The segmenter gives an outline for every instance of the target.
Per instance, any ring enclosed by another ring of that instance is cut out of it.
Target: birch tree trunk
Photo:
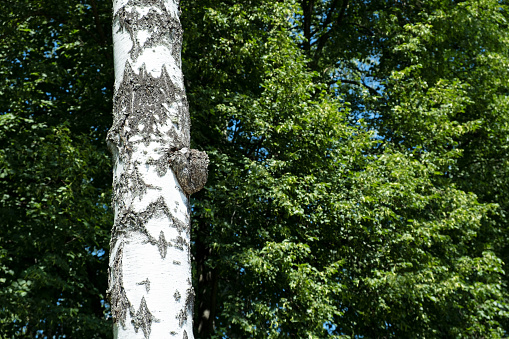
[[[191,282],[190,241],[190,216],[189,195],[203,187],[206,180],[208,159],[205,153],[190,149],[190,121],[181,68],[181,54],[182,31],[179,19],[178,0],[113,0],[113,32],[115,67],[114,121],[106,139],[114,155],[113,204],[115,216],[110,251],[108,292],[114,324],[115,338],[192,338],[192,313],[194,294]]]

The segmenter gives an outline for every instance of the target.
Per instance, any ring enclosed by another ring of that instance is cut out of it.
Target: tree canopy
[[[3,2],[0,17],[0,142],[0,336],[6,338],[109,338],[112,332],[105,301],[107,282],[107,254],[112,218],[110,206],[111,165],[105,144],[105,129],[111,124],[112,70],[110,15],[111,5],[110,1],[28,1],[8,0]]]
[[[218,0],[183,0],[181,4],[184,33],[183,64],[192,122],[192,147],[207,151],[210,159],[208,186],[192,198],[196,338],[504,337],[508,329],[508,288],[509,130],[509,38],[507,2],[496,0],[361,1],[343,0],[226,1]],[[105,299],[108,239],[112,220],[109,204],[111,170],[104,136],[110,123],[113,68],[111,49],[111,1],[99,0],[9,0],[0,15],[0,70],[2,74],[0,94],[0,212],[0,333],[6,337],[111,337],[110,309]]]

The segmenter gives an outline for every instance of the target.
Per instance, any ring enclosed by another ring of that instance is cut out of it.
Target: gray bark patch
[[[150,282],[148,278],[143,281],[136,284],[139,285],[145,285],[146,291],[148,294],[150,290]]]
[[[175,301],[178,302],[179,302],[181,298],[181,294],[180,293],[178,290],[176,290],[173,296],[174,296]]]
[[[132,321],[136,332],[141,328],[143,332],[145,338],[148,339],[150,335],[152,322],[157,322],[158,320],[153,316],[148,308],[147,304],[143,296],[138,310]]]
[[[112,267],[109,270],[109,288],[106,294],[109,296],[111,311],[114,322],[119,322],[124,328],[126,320],[127,311],[131,309],[131,305],[127,297],[126,292],[123,286],[123,272],[122,268],[123,246],[122,243],[117,251]]]
[[[161,230],[158,242],[158,246],[159,252],[161,256],[163,259],[166,257],[168,244],[165,238],[163,230],[162,232]]]

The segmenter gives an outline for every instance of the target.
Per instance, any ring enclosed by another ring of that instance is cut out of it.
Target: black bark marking
[[[183,237],[179,236],[177,238],[173,240],[174,244],[174,247],[182,251],[184,251],[184,249],[189,248],[189,244]]]
[[[152,165],[156,166],[156,171],[157,175],[161,177],[165,175],[169,167],[168,165],[169,159],[169,155],[165,149],[161,149],[163,150],[160,150],[160,155],[161,154],[159,158],[155,160],[150,158],[147,162],[148,165]]]
[[[150,203],[144,211],[138,212],[133,211],[131,208],[123,209],[119,211],[113,227],[112,238],[112,243],[118,239],[121,235],[125,235],[129,231],[133,231],[141,233],[147,238],[147,242],[158,247],[162,251],[161,234],[157,240],[148,231],[145,226],[151,218],[165,216],[170,220],[170,227],[175,227],[180,235],[184,232],[189,232],[189,226],[173,216],[162,197],[160,197],[154,202]],[[174,241],[174,246],[182,250],[190,245],[179,235]],[[167,247],[172,245],[166,241]]]
[[[161,230],[158,242],[157,244],[158,248],[160,254],[163,259],[166,257],[168,244],[165,238],[164,234],[165,233]]]
[[[173,296],[174,296],[175,301],[179,302],[181,298],[181,295],[179,291],[177,290],[176,290]]]
[[[179,326],[181,327],[186,320],[187,322],[188,316],[193,314],[194,302],[195,294],[194,290],[192,286],[190,286],[186,291],[186,297],[185,302],[182,309],[179,312],[176,317],[179,321]],[[188,282],[189,286],[191,284],[189,280]]]
[[[190,286],[186,291],[186,296],[185,307],[187,311],[191,314],[193,314],[194,306],[195,294],[194,290],[192,286]],[[191,284],[190,281],[189,284]]]
[[[113,124],[107,135],[108,142],[116,146],[123,160],[129,160],[133,147],[140,143],[147,145],[152,141],[160,143],[164,140],[170,143],[165,147],[179,149],[190,145],[190,125],[188,104],[185,95],[185,91],[178,88],[168,74],[164,66],[161,70],[161,76],[157,78],[147,72],[145,65],[139,70],[139,75],[134,72],[129,62],[127,62],[124,71],[123,79],[119,87],[115,92],[113,102],[115,114]],[[171,107],[176,102],[178,113],[169,112],[166,107]],[[160,127],[169,125],[173,126],[165,133],[161,132]],[[141,137],[141,140],[131,140],[133,136]],[[179,129],[174,127],[173,122],[178,123]]]
[[[109,287],[107,294],[110,301],[111,312],[114,322],[119,322],[124,328],[128,309],[129,311],[132,307],[127,297],[126,292],[123,286],[123,272],[122,267],[123,247],[123,243],[120,244],[115,256],[112,267],[109,270],[109,279],[108,283]]]
[[[118,22],[119,26],[119,30],[126,30],[129,34],[133,43],[133,47],[130,52],[132,56],[138,56],[145,48],[149,48],[153,46],[165,45],[172,51],[172,55],[178,64],[180,64],[180,52],[182,45],[182,38],[183,32],[180,23],[178,19],[170,16],[164,5],[163,1],[159,0],[153,1],[149,0],[139,1],[131,1],[125,6],[117,11],[115,18]],[[140,29],[155,32],[157,27],[157,33],[148,38],[141,46],[136,39],[135,32]],[[153,6],[158,8],[160,12],[150,9],[148,13],[142,16],[136,11],[128,11],[124,8],[128,6]]]
[[[150,282],[148,278],[143,281],[136,284],[139,285],[145,285],[146,292],[149,293],[150,289]]]
[[[139,328],[141,328],[143,332],[146,339],[148,339],[150,335],[152,322],[158,322],[158,320],[153,316],[148,308],[144,297],[143,296],[139,308],[136,314],[132,320],[136,333],[138,332]]]
[[[182,326],[186,320],[187,322],[188,317],[187,316],[187,312],[183,309],[181,310],[180,310],[176,317],[178,319],[179,323],[179,327],[183,327]]]

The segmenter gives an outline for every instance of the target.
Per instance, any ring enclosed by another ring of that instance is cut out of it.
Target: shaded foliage
[[[112,336],[105,295],[107,284],[107,249],[112,218],[109,208],[111,177],[111,167],[104,144],[106,128],[111,124],[112,66],[110,23],[111,1],[18,1],[8,0],[3,2],[0,17],[0,87],[0,138],[2,145],[0,153],[0,332],[2,337],[44,338],[107,338]]]
[[[505,12],[497,1],[467,1],[459,4],[442,1],[412,2],[329,1],[239,2],[187,2],[184,6],[185,45],[184,50],[185,73],[193,120],[193,142],[210,152],[212,166],[207,191],[195,196],[195,238],[197,299],[196,332],[200,338],[241,337],[419,337],[502,336],[507,314],[502,252],[506,237],[503,200],[495,196],[479,201],[489,185],[479,183],[476,190],[464,184],[478,181],[458,179],[460,173],[470,177],[480,175],[476,168],[462,165],[471,151],[464,141],[476,140],[475,133],[483,129],[501,134],[487,147],[493,151],[508,147],[501,130],[492,129],[492,120],[483,123],[476,116],[489,111],[498,122],[506,120],[505,101],[506,32],[502,33]],[[486,96],[480,73],[492,74],[491,84],[500,104],[481,104],[478,98]],[[495,62],[474,64],[470,61],[491,54]],[[503,171],[492,170],[502,186],[508,183]]]
[[[35,337],[42,334],[46,336],[107,337],[110,331],[103,302],[106,286],[104,277],[105,243],[109,237],[108,225],[112,222],[106,206],[109,202],[108,190],[94,185],[94,178],[109,167],[109,159],[81,136],[72,136],[67,126],[50,127],[8,114],[0,116],[0,137],[3,147],[0,153],[0,188],[3,194],[0,204],[2,218],[0,254],[1,262],[0,280],[2,287],[0,294],[0,323],[3,337]]]

